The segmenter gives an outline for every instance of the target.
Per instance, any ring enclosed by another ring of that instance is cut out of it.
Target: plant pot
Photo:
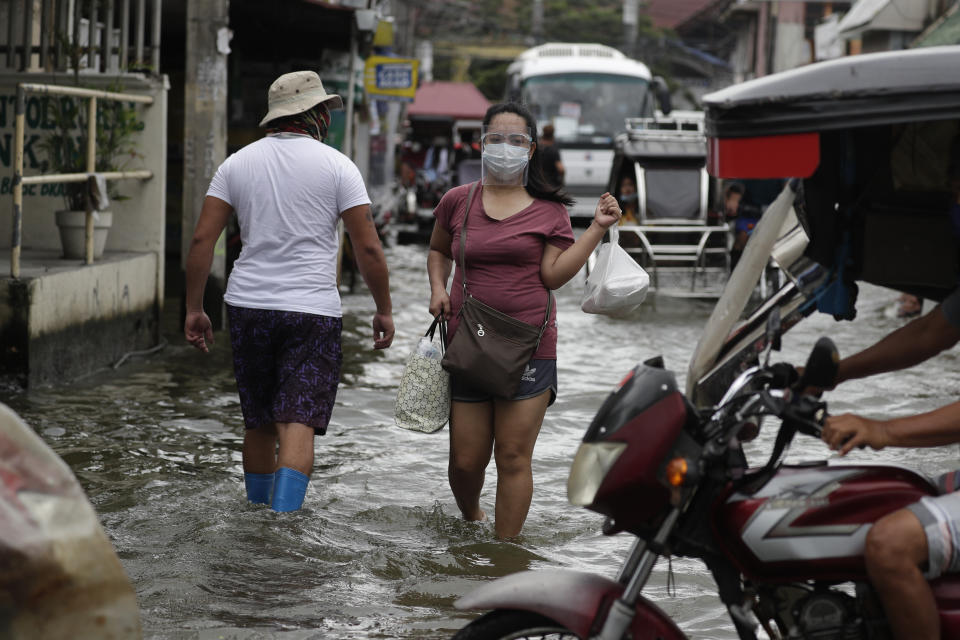
[[[64,259],[85,259],[85,233],[86,211],[61,210],[55,212],[55,220],[59,229]],[[100,258],[103,253],[108,231],[112,223],[112,212],[94,212],[94,258]]]

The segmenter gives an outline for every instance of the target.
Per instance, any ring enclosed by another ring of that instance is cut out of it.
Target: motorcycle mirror
[[[839,355],[837,347],[829,337],[824,336],[817,341],[806,363],[802,376],[795,388],[802,389],[809,387],[828,388],[833,386],[838,371]]]

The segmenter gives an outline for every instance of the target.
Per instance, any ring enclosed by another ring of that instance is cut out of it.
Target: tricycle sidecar
[[[673,111],[668,115],[645,118],[627,118],[625,132],[617,136],[608,190],[621,201],[626,217],[619,228],[620,243],[651,275],[651,291],[674,297],[719,297],[730,271],[729,229],[723,218],[717,215],[716,180],[708,175],[703,113],[694,111]]]
[[[754,287],[782,231],[782,219],[768,210],[747,246],[752,255],[735,269],[691,361],[687,389],[698,404],[708,402],[762,347],[763,318],[774,308],[780,309],[786,327],[817,309],[843,320],[855,316],[856,281],[867,282],[940,301],[956,286],[960,272],[958,257],[958,197],[960,190],[960,45],[846,57],[749,81],[705,96],[705,128],[708,150],[707,169],[713,177],[740,179],[781,178],[792,179],[779,200],[782,209],[793,208],[802,228],[801,253],[794,250],[785,268],[791,281],[746,319],[740,320],[748,298],[743,292]],[[761,233],[761,225],[779,228]]]

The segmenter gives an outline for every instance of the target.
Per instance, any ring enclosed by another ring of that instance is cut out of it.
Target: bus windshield
[[[528,77],[524,82],[520,98],[532,111],[540,126],[550,123],[554,124],[556,140],[561,143],[609,144],[616,134],[625,130],[625,117],[652,116],[652,104],[648,99],[648,82],[643,78],[611,74],[587,73],[571,73]]]

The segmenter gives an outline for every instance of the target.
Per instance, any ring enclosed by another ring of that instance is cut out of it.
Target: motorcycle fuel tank
[[[937,492],[930,481],[906,468],[886,466],[832,466],[820,465],[784,465],[765,485],[752,494],[732,490],[720,496],[713,519],[716,540],[731,561],[749,578],[763,581],[830,580],[866,580],[863,558],[864,541],[872,524],[881,517]]]

